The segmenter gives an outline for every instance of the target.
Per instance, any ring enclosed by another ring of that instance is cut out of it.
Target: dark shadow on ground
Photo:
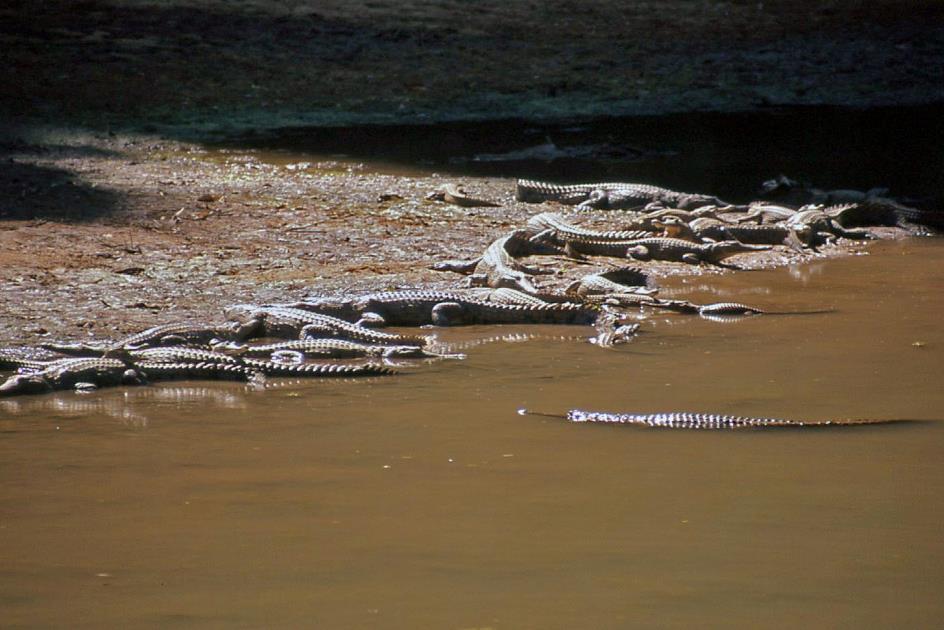
[[[15,161],[9,158],[0,158],[0,204],[0,220],[51,220],[80,222],[98,220],[120,212],[123,208],[121,195],[116,192],[93,187],[66,170]]]
[[[537,178],[561,182],[601,180],[646,182],[680,190],[707,191],[734,201],[755,198],[761,181],[783,173],[818,187],[868,189],[885,186],[896,196],[917,200],[944,198],[944,105],[859,110],[840,108],[792,108],[749,113],[698,113],[660,116],[614,118],[544,124],[518,120],[448,124],[293,128],[239,137],[218,146],[317,156],[343,156],[371,163],[386,163],[457,175]]]

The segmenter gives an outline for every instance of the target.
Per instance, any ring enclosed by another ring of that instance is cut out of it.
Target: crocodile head
[[[258,318],[262,311],[258,305],[250,304],[238,304],[228,307],[224,312],[225,316],[228,320],[241,323]]]
[[[25,394],[36,394],[51,391],[52,388],[47,380],[39,374],[20,374],[12,376],[0,385],[0,396],[7,396]]]

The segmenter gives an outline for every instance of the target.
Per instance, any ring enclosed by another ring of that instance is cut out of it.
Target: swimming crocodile
[[[517,181],[515,197],[518,201],[536,203],[546,201],[557,201],[565,204],[576,205],[578,209],[628,209],[641,208],[652,202],[659,202],[671,207],[689,210],[697,207],[709,205],[728,207],[732,206],[713,196],[680,192],[645,184],[612,182],[570,185],[561,185],[521,179]]]
[[[595,423],[632,425],[650,428],[667,429],[718,430],[777,428],[794,428],[803,427],[810,428],[841,427],[901,423],[910,421],[897,419],[854,419],[832,420],[797,420],[698,413],[678,412],[652,413],[648,414],[593,412],[573,409],[564,414],[555,414],[538,412],[525,409],[518,409],[519,415],[534,415],[564,419],[576,423]]]

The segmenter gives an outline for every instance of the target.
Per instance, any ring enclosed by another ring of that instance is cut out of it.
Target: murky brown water
[[[699,410],[800,418],[863,417],[944,418],[944,240],[914,240],[873,244],[870,255],[818,262],[792,269],[673,281],[673,290],[697,298],[740,300],[775,310],[834,308],[834,313],[804,316],[767,316],[725,325],[676,315],[652,318],[638,342],[610,352],[560,335],[586,335],[584,328],[484,328],[441,331],[440,338],[459,342],[497,334],[534,333],[528,342],[497,342],[468,347],[468,360],[431,364],[407,375],[370,381],[312,382],[254,392],[235,385],[183,385],[7,400],[0,408],[0,603],[4,626],[122,627],[137,626],[546,628],[671,627],[932,627],[942,619],[944,574],[944,426],[938,422],[829,431],[690,433],[573,425],[514,413],[522,405],[557,412],[573,407],[609,410]]]

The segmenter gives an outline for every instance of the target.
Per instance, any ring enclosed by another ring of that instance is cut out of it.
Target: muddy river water
[[[578,327],[488,327],[436,331],[440,339],[467,353],[467,360],[426,364],[399,376],[364,381],[280,383],[261,391],[231,384],[192,383],[6,400],[0,407],[0,626],[97,627],[149,626],[461,628],[754,627],[932,627],[942,619],[944,572],[944,386],[944,240],[913,239],[869,245],[866,255],[814,262],[787,269],[671,280],[664,291],[675,296],[743,301],[772,310],[833,309],[824,315],[770,315],[727,324],[678,315],[651,316],[636,342],[608,352],[586,342],[588,330]],[[515,414],[520,406],[556,412],[574,407],[618,411],[694,410],[794,418],[917,418],[930,422],[833,430],[710,433],[590,426]]]

